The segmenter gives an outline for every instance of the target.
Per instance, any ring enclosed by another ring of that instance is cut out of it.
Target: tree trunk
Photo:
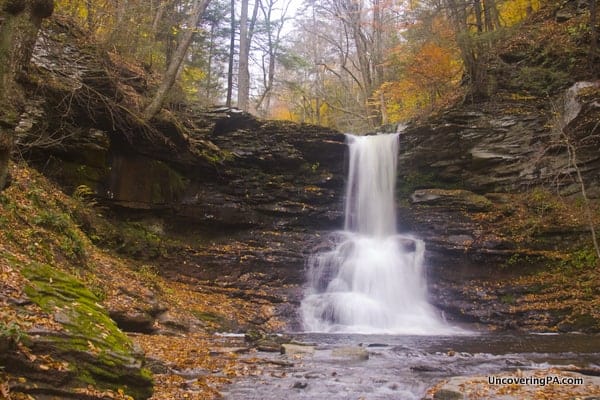
[[[468,96],[473,103],[487,97],[488,95],[486,86],[487,82],[487,72],[482,64],[481,57],[483,52],[481,48],[481,44],[472,35],[469,31],[468,22],[468,15],[465,1],[461,0],[446,0],[451,19],[453,22],[456,33],[456,38],[461,54],[470,85]]]
[[[263,79],[264,91],[256,104],[257,111],[262,108],[264,111],[263,113],[266,117],[269,113],[271,103],[271,99],[274,87],[274,82],[276,70],[276,60],[279,55],[279,51],[281,39],[281,35],[286,19],[286,15],[291,2],[290,0],[286,0],[282,10],[276,30],[274,28],[272,19],[273,9],[277,0],[268,0],[267,7],[261,0],[260,5],[263,14],[265,30],[267,35],[267,43],[268,67],[265,67],[263,56]]]
[[[373,92],[373,78],[372,69],[373,61],[370,56],[371,44],[364,31],[364,11],[361,7],[361,3],[350,0],[344,0],[339,2],[339,9],[341,10],[342,20],[347,27],[351,34],[358,62],[358,67],[360,75],[360,85],[362,89],[360,104],[364,111],[366,121],[371,124],[370,128],[379,124],[378,118],[373,118],[372,109],[369,105],[369,100]]]
[[[238,108],[245,111],[249,111],[249,97],[250,87],[249,64],[249,57],[250,47],[254,30],[254,26],[256,21],[260,0],[255,0],[253,12],[251,19],[248,19],[248,0],[242,0],[242,7],[240,21],[240,45],[238,71]]]
[[[481,1],[479,0],[474,0],[473,4],[474,6],[474,10],[476,22],[477,30],[479,33],[483,32],[483,27],[482,10]]]
[[[499,15],[495,0],[483,0],[485,20],[486,31],[490,32],[495,30],[501,27]]]
[[[187,28],[169,64],[163,80],[151,102],[148,105],[143,112],[143,119],[147,121],[151,119],[160,111],[169,92],[175,82],[182,64],[193,38],[196,28],[208,5],[209,0],[195,0],[191,13],[187,21]]]
[[[158,37],[159,25],[161,22],[167,6],[166,2],[159,1],[159,3],[157,7],[155,17],[154,15],[151,31],[151,36],[156,39]]]
[[[212,98],[211,88],[212,84],[212,77],[213,59],[215,44],[214,45],[215,39],[215,24],[213,23],[211,27],[209,38],[208,58],[207,63],[206,89],[205,94],[207,100]]]
[[[86,17],[87,27],[90,32],[93,32],[95,28],[94,19],[94,15],[93,4],[92,0],[86,0]]]
[[[373,37],[374,59],[375,71],[374,88],[378,88],[384,81],[384,46],[383,39],[384,19],[383,17],[384,7],[381,3],[381,0],[373,0]]]
[[[249,92],[248,60],[249,58],[248,30],[248,0],[242,0],[240,20],[239,58],[238,65],[238,82],[237,107],[245,111],[248,109],[248,96],[244,95]]]
[[[233,81],[233,67],[234,63],[235,41],[235,25],[235,0],[231,0],[231,28],[230,43],[228,63],[227,85],[227,89],[226,106],[231,107],[232,103]]]
[[[55,3],[51,0],[0,0],[0,61],[0,112],[0,191],[4,188],[8,181],[8,165],[14,140],[14,129],[18,121],[22,98],[21,90],[16,79],[22,74],[29,64],[37,36],[42,20],[52,14]]]

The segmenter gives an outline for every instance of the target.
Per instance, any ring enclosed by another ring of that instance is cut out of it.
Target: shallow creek
[[[295,341],[313,344],[315,351],[303,354],[284,354],[261,352],[240,355],[240,362],[260,360],[260,369],[236,380],[222,389],[225,399],[328,399],[422,399],[428,389],[443,379],[455,376],[493,376],[500,373],[573,366],[598,370],[600,363],[600,336],[572,334],[552,335],[485,334],[450,336],[425,336],[298,334],[293,336]]]

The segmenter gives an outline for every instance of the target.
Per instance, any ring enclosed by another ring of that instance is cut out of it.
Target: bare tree
[[[264,109],[266,114],[270,108],[271,99],[275,78],[276,60],[279,54],[281,43],[281,36],[284,25],[291,0],[285,0],[277,21],[273,20],[273,12],[278,0],[266,0],[266,5],[264,1],[260,2],[260,6],[263,17],[264,28],[266,36],[266,46],[262,60],[263,82],[263,91],[257,100],[256,107],[257,110]]]

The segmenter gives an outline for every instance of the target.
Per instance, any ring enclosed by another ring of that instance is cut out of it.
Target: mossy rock
[[[75,277],[44,264],[35,263],[21,269],[31,283],[24,290],[31,300],[46,312],[54,316],[55,321],[63,326],[65,332],[51,332],[35,342],[33,346],[35,350],[51,353],[55,358],[68,361],[74,373],[74,381],[68,384],[76,387],[85,387],[89,385],[102,389],[121,390],[136,399],[146,399],[152,395],[152,380],[150,372],[142,368],[141,357],[135,353],[132,342],[118,327],[99,303],[99,299],[79,281]]]

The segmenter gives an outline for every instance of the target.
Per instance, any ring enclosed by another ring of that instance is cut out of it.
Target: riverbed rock
[[[309,345],[299,344],[285,343],[281,345],[281,354],[285,354],[289,356],[293,356],[299,354],[303,355],[304,354],[314,354],[315,350],[315,346]]]

